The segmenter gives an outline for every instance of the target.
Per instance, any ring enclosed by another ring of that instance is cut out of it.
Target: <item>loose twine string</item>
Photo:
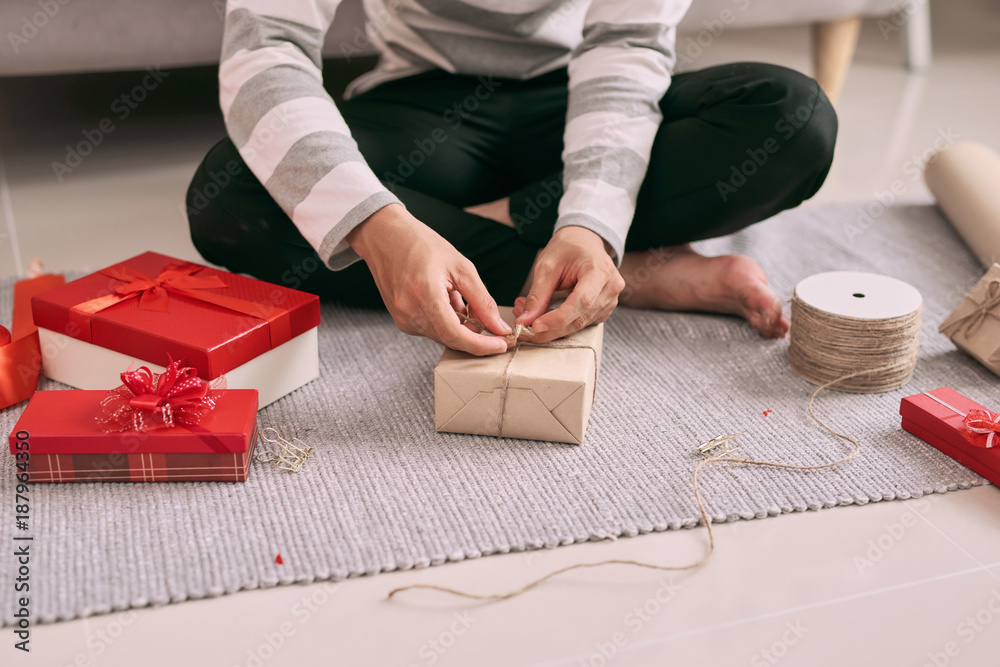
[[[816,397],[825,389],[831,388],[858,393],[874,393],[902,386],[912,375],[916,361],[917,338],[920,326],[920,309],[909,315],[885,320],[863,320],[832,315],[808,306],[793,296],[792,305],[793,326],[789,350],[791,358],[793,343],[798,349],[799,359],[808,361],[803,366],[808,373],[815,369],[816,360],[825,359],[843,370],[854,359],[853,369],[821,382],[811,395],[807,407],[808,413],[817,424],[836,437],[850,443],[853,447],[850,453],[832,462],[813,465],[803,465],[734,457],[732,448],[700,461],[692,471],[692,485],[701,521],[707,529],[708,547],[704,555],[690,564],[669,566],[629,559],[609,559],[588,563],[578,563],[562,567],[517,588],[502,593],[482,594],[434,584],[412,584],[395,588],[388,593],[387,600],[403,592],[419,589],[431,590],[479,601],[501,601],[521,595],[566,572],[609,565],[624,565],[669,572],[687,571],[703,567],[717,550],[712,519],[705,507],[699,483],[699,476],[703,468],[713,464],[726,463],[804,471],[827,469],[843,464],[857,457],[862,449],[858,440],[833,428],[817,416],[813,408]],[[830,336],[845,342],[841,355],[830,343]],[[867,347],[850,336],[863,336],[873,331]],[[807,380],[816,382],[801,372],[793,360],[792,366]],[[524,329],[515,327],[518,336]],[[822,352],[813,349],[813,341]]]

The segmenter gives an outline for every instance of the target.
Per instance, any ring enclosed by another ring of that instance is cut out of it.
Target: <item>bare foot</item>
[[[470,213],[498,222],[512,228],[515,226],[509,212],[509,196],[505,198],[488,203],[467,207],[463,210]]]
[[[670,311],[691,311],[733,314],[745,318],[755,330],[766,337],[779,338],[785,336],[789,329],[788,320],[783,316],[781,301],[769,285],[763,270],[757,262],[745,255],[727,255],[716,257],[704,257],[687,245],[625,254],[620,270],[626,281],[626,287],[619,298],[622,305],[640,308],[652,308]]]

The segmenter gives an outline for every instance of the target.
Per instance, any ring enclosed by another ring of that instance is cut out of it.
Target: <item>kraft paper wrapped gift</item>
[[[1000,264],[993,264],[984,276],[969,292],[958,306],[940,326],[939,331],[949,337],[955,345],[1000,376]]]
[[[600,361],[604,324],[598,324],[547,345],[524,344],[504,354],[482,357],[448,349],[444,351],[435,369],[435,415],[437,431],[497,436],[579,444],[583,441],[593,401]],[[509,308],[501,308],[501,314],[509,324],[514,319]],[[508,386],[504,392],[505,376]]]

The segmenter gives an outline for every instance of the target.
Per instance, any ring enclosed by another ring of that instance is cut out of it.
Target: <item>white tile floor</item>
[[[660,665],[996,665],[1000,651],[1000,492],[989,486],[927,498],[834,509],[718,526],[718,554],[699,572],[671,576],[612,568],[568,574],[524,596],[498,604],[471,604],[419,591],[391,604],[382,601],[388,590],[412,582],[433,582],[483,590],[505,590],[568,563],[612,557],[682,564],[698,557],[706,543],[703,528],[542,552],[491,557],[421,571],[383,575],[336,584],[285,587],[34,628],[31,654],[2,664],[63,665],[524,665],[545,666]],[[59,184],[50,164],[65,160],[65,148],[107,116],[113,98],[134,84],[135,74],[0,82],[0,155],[7,169],[0,182],[0,275],[16,274],[35,255],[54,270],[96,267],[149,247],[196,260],[178,204],[196,162],[222,131],[210,91],[211,72],[173,73],[134,116],[120,121],[93,152]],[[905,200],[930,200],[923,182],[911,178],[907,167],[946,132],[1000,147],[1000,42],[1000,7],[990,0],[934,2],[935,62],[926,77],[905,74],[896,38],[883,39],[873,21],[867,24],[839,106],[842,133],[829,182],[811,203],[867,201],[901,178]],[[698,66],[737,59],[769,60],[808,71],[807,30],[797,27],[724,33],[698,62]]]

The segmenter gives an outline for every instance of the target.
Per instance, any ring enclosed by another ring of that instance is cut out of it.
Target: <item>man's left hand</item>
[[[603,239],[591,230],[577,226],[569,226],[558,229],[536,259],[532,283],[527,297],[518,298],[515,304],[516,323],[531,326],[536,334],[530,341],[544,343],[574,333],[593,323],[605,322],[617,305],[619,293],[625,288],[625,282],[608,253]],[[554,293],[559,290],[573,290],[558,309],[546,312]]]

